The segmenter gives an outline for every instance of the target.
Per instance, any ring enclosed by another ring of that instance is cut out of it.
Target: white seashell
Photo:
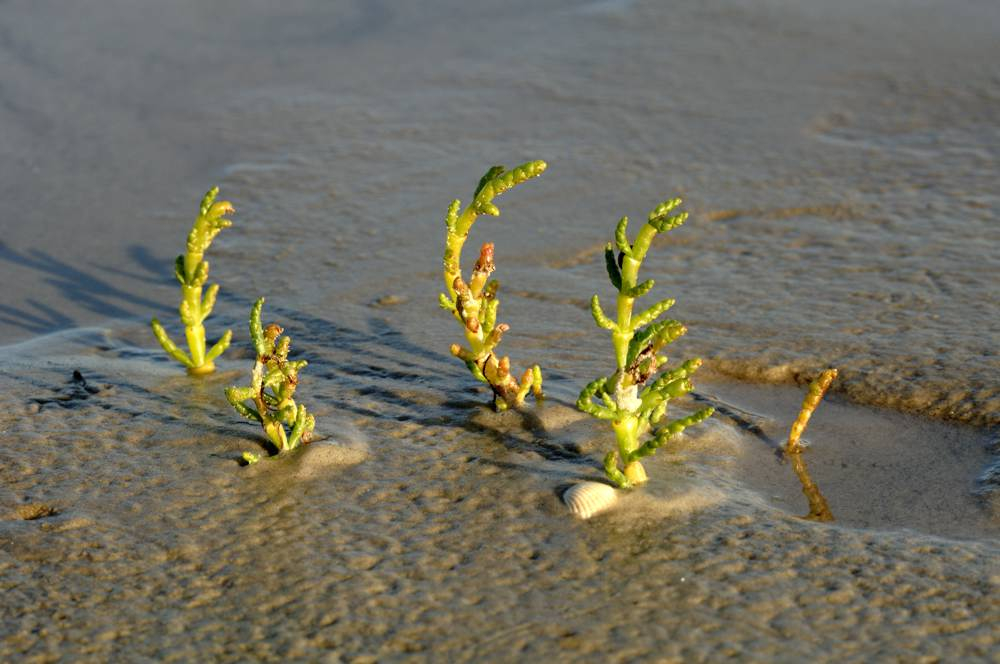
[[[562,499],[572,513],[582,519],[587,519],[611,507],[618,498],[618,493],[615,488],[607,484],[597,482],[587,481],[573,485],[563,493]]]

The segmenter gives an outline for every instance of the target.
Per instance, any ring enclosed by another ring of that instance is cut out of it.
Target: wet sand
[[[445,1],[407,8],[368,3],[105,4],[85,13],[50,13],[29,2],[8,2],[0,25],[0,204],[0,336],[0,605],[0,660],[514,660],[901,659],[991,659],[1000,647],[1000,506],[988,471],[999,453],[997,165],[1000,153],[997,10],[984,3],[845,3],[823,8],[773,3],[516,3],[482,9]],[[592,292],[610,298],[599,251],[621,214],[635,219],[675,192],[685,196],[691,219],[654,246],[643,270],[691,332],[671,348],[677,360],[700,354],[707,362],[684,409],[711,402],[720,412],[652,458],[649,485],[588,522],[571,519],[559,496],[574,481],[599,478],[610,433],[571,407],[582,384],[608,371],[611,345],[586,310]],[[497,200],[503,216],[477,222],[468,246],[495,241],[507,351],[517,368],[542,363],[548,397],[543,405],[497,416],[486,396],[447,350],[460,331],[436,306],[445,209],[455,196],[466,200],[488,164],[547,159],[548,172]],[[265,317],[287,327],[296,356],[310,360],[298,394],[316,416],[320,441],[286,458],[241,468],[238,455],[260,445],[259,431],[230,411],[221,388],[245,382],[251,361],[245,325],[249,304],[266,295]],[[190,379],[157,348],[145,322],[156,314],[176,333],[176,288],[170,270],[203,190],[216,183],[239,210],[209,251],[212,279],[223,286],[208,336],[233,328],[234,344],[209,379]],[[835,520],[814,522],[793,463],[774,453],[801,401],[804,383],[829,364],[842,375],[812,420],[802,461]]]
[[[557,380],[541,408],[497,415],[483,405],[487,395],[471,388],[449,393],[436,377],[452,368],[451,357],[416,351],[402,364],[397,354],[405,335],[339,326],[317,335],[317,322],[286,317],[289,329],[312,363],[301,388],[318,419],[319,441],[288,457],[243,468],[235,460],[246,449],[260,449],[259,431],[228,414],[221,387],[242,380],[248,361],[230,357],[209,380],[187,379],[146,342],[140,325],[118,333],[94,328],[12,346],[15,358],[46,350],[46,366],[9,364],[19,379],[3,378],[5,423],[0,500],[0,576],[4,597],[4,656],[42,662],[68,653],[90,659],[395,659],[415,655],[464,661],[586,656],[697,659],[733,656],[787,659],[831,651],[847,657],[986,657],[997,648],[1000,521],[969,493],[974,471],[985,456],[982,431],[872,411],[834,398],[815,415],[804,459],[837,520],[830,525],[801,519],[809,509],[788,463],[779,464],[768,432],[795,415],[799,391],[706,381],[699,396],[720,406],[721,415],[672,443],[648,464],[652,482],[587,523],[571,518],[559,496],[574,481],[598,478],[607,435],[573,409]],[[14,510],[23,504],[46,505],[58,514],[27,521]]]

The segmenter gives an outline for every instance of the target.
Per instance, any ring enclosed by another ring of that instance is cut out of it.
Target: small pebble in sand
[[[16,512],[19,518],[23,520],[34,520],[57,515],[58,511],[54,508],[48,505],[41,503],[31,503],[17,506]]]
[[[376,306],[384,307],[393,306],[405,303],[408,298],[397,295],[389,294],[376,299],[373,304]]]

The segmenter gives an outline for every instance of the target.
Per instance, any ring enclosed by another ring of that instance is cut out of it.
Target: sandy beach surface
[[[990,2],[632,2],[386,3],[374,2],[113,2],[59,9],[10,0],[0,15],[0,379],[0,661],[705,661],[710,660],[995,661],[1000,654],[1000,287],[1000,9]],[[678,413],[712,403],[718,414],[671,442],[646,464],[652,481],[589,522],[573,519],[559,497],[574,482],[599,479],[611,432],[572,407],[581,386],[612,368],[611,344],[587,312],[591,294],[610,300],[601,251],[620,215],[639,220],[656,202],[682,195],[691,218],[655,244],[642,270],[691,331],[671,348],[675,360],[701,355],[706,363]],[[466,201],[488,165],[546,159],[547,173],[496,200],[503,216],[476,222],[464,265],[480,242],[495,241],[506,351],[517,368],[542,364],[548,398],[519,412],[493,413],[487,395],[447,351],[461,330],[437,305],[445,210],[454,197]],[[261,433],[231,410],[221,389],[246,382],[252,360],[246,327],[249,305],[265,295],[265,318],[287,328],[295,357],[309,359],[298,393],[318,419],[316,442],[285,457],[241,468],[240,453],[260,449]],[[191,379],[157,347],[147,323],[156,314],[179,337],[173,267],[203,191],[216,183],[238,211],[210,249],[211,280],[223,286],[208,336],[233,328],[234,343],[210,378]],[[805,433],[810,446],[798,464],[776,453],[811,378],[831,364],[841,375]],[[819,491],[835,520],[813,521],[801,477]]]

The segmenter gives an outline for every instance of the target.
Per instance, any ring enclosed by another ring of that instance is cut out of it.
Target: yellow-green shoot
[[[306,407],[295,402],[294,396],[299,379],[298,372],[308,364],[305,360],[292,361],[288,359],[291,338],[282,335],[283,329],[275,324],[262,326],[261,317],[264,298],[259,298],[251,309],[249,325],[250,334],[257,356],[252,372],[251,385],[247,387],[230,387],[225,390],[227,398],[238,413],[250,420],[260,423],[268,439],[277,449],[278,453],[294,449],[304,443],[308,443],[315,424],[315,418],[308,413]],[[259,460],[260,456],[247,451],[242,457],[250,464]]]
[[[802,450],[801,437],[812,415],[835,378],[838,374],[838,370],[833,367],[824,371],[814,380],[810,384],[799,413],[791,428],[784,450],[787,454],[799,454]]]
[[[450,347],[451,353],[463,361],[474,377],[490,386],[494,395],[494,407],[499,411],[522,406],[530,390],[538,400],[542,395],[542,376],[539,366],[535,365],[525,371],[520,381],[511,374],[509,357],[497,355],[496,348],[509,325],[496,323],[499,282],[489,278],[495,268],[493,243],[482,244],[479,258],[472,271],[468,283],[463,279],[460,264],[462,249],[472,226],[480,215],[499,216],[500,212],[493,202],[494,198],[512,187],[541,174],[548,167],[544,161],[532,161],[508,171],[501,166],[494,166],[482,177],[470,203],[463,209],[459,200],[454,200],[448,210],[445,222],[447,226],[443,276],[447,291],[439,296],[440,306],[454,315],[463,328],[467,348],[455,343]]]
[[[206,193],[201,203],[198,216],[187,239],[186,253],[177,257],[175,264],[175,275],[181,285],[182,297],[179,309],[180,318],[184,325],[188,348],[187,354],[175,344],[157,318],[152,319],[151,324],[154,334],[167,353],[186,367],[190,375],[205,375],[214,371],[214,360],[220,356],[230,344],[232,332],[228,329],[211,348],[206,351],[206,337],[203,323],[213,309],[219,289],[217,284],[210,285],[203,296],[203,288],[208,278],[209,264],[204,258],[204,254],[214,238],[222,229],[231,226],[232,222],[223,216],[236,211],[229,201],[215,201],[219,189],[215,187]]]
[[[647,387],[643,385],[666,366],[667,358],[659,354],[664,347],[687,332],[680,322],[668,319],[658,320],[674,303],[674,299],[665,299],[636,314],[633,310],[636,300],[648,293],[654,286],[653,279],[638,283],[639,269],[655,236],[681,226],[688,213],[671,214],[681,203],[681,199],[671,199],[654,208],[632,244],[628,241],[627,231],[628,217],[623,217],[617,225],[614,244],[608,243],[605,250],[605,262],[610,281],[617,290],[617,320],[605,316],[596,293],[592,298],[591,311],[597,325],[611,332],[617,369],[611,376],[595,379],[584,388],[576,402],[579,409],[597,418],[610,421],[616,438],[616,447],[605,456],[604,465],[608,478],[621,488],[628,488],[648,481],[640,459],[652,454],[673,436],[711,416],[714,410],[711,406],[659,426],[665,417],[669,400],[692,390],[690,377],[702,363],[700,359],[689,360],[655,378]],[[639,443],[654,427],[658,427],[644,442]]]
[[[809,421],[829,387],[838,374],[838,369],[831,368],[823,371],[810,385],[797,418],[791,427],[784,451],[791,460],[792,467],[802,486],[802,490],[808,501],[810,510],[805,519],[827,522],[835,520],[826,500],[809,474],[802,454],[804,447],[801,443],[801,437]]]

